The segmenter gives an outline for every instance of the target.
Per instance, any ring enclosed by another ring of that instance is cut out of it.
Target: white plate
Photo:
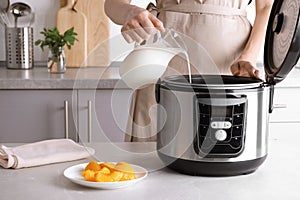
[[[82,177],[82,173],[84,169],[88,163],[82,163],[84,164],[80,164],[72,166],[68,168],[64,171],[64,176],[74,183],[88,187],[96,188],[101,189],[116,189],[130,186],[144,179],[148,174],[147,170],[143,167],[131,164],[131,165],[134,169],[136,175],[136,179],[126,181],[112,182],[95,182],[87,181]]]

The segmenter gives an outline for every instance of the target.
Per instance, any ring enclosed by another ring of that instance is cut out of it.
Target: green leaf
[[[51,28],[44,28],[43,31],[40,32],[40,34],[44,36],[44,39],[40,39],[35,42],[36,47],[37,46],[40,46],[43,51],[45,46],[47,46],[52,51],[58,50],[60,46],[61,47],[64,47],[66,44],[68,49],[72,49],[71,48],[78,39],[75,37],[78,35],[75,31],[74,33],[74,27],[72,27],[65,31],[64,34],[60,34],[58,28],[56,27]]]
[[[41,40],[37,40],[36,42],[35,40],[35,45],[37,46],[41,44],[43,42]]]

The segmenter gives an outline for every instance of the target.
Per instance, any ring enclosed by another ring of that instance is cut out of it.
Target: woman
[[[255,67],[259,52],[264,40],[266,28],[273,1],[274,0],[256,0],[256,15],[253,28],[246,17],[246,8],[250,0],[156,0],[156,7],[152,6],[148,9],[156,11],[154,15],[147,10],[130,4],[131,0],[105,0],[105,10],[110,19],[117,24],[122,25],[122,33],[127,42],[141,42],[154,33],[154,28],[162,32],[167,28],[171,28],[181,33],[190,37],[202,46],[208,53],[222,74],[227,74],[231,72],[234,75],[254,77],[259,79],[259,72]],[[135,91],[132,99],[130,113],[131,117],[131,123],[127,132],[126,141],[149,141],[156,139],[156,125],[155,120],[156,114],[155,109],[154,86],[152,85]],[[185,69],[175,68],[180,71]]]

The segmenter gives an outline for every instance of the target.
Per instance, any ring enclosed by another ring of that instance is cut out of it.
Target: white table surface
[[[207,177],[183,175],[165,168],[160,169],[163,165],[155,153],[155,143],[129,143],[107,144],[101,143],[87,145],[95,148],[96,152],[95,158],[104,161],[126,161],[143,166],[148,169],[150,173],[147,178],[136,184],[127,188],[112,190],[102,190],[89,188],[74,184],[63,176],[63,171],[70,166],[81,163],[87,162],[90,160],[83,160],[16,170],[0,168],[0,199],[3,200],[31,200],[35,199],[48,200],[75,200],[112,199],[128,199],[132,200],[145,199],[189,199],[193,200],[197,199],[210,200],[251,200],[255,199],[278,200],[296,200],[300,199],[300,136],[299,125],[295,125],[287,132],[285,125],[277,124],[271,126],[269,155],[264,164],[254,173],[247,175],[228,177]],[[6,144],[7,146],[16,144]]]

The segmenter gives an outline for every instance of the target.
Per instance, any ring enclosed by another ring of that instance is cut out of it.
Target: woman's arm
[[[265,38],[266,29],[269,17],[273,3],[273,0],[256,0],[256,15],[251,33],[245,47],[240,56],[238,60],[231,66],[232,75],[247,76],[259,78],[259,71],[254,67],[256,64],[259,52]]]
[[[148,38],[151,34],[155,34],[156,30],[164,31],[163,23],[148,11],[146,9],[130,4],[132,0],[105,0],[105,11],[108,17],[116,24],[123,25],[121,30],[124,37],[126,41],[130,43],[134,41],[139,42],[139,43]]]
[[[123,25],[124,24],[129,12],[133,9],[141,9],[138,7],[130,4],[131,2],[131,0],[106,0],[104,6],[105,11],[107,16],[115,23],[119,25]]]

